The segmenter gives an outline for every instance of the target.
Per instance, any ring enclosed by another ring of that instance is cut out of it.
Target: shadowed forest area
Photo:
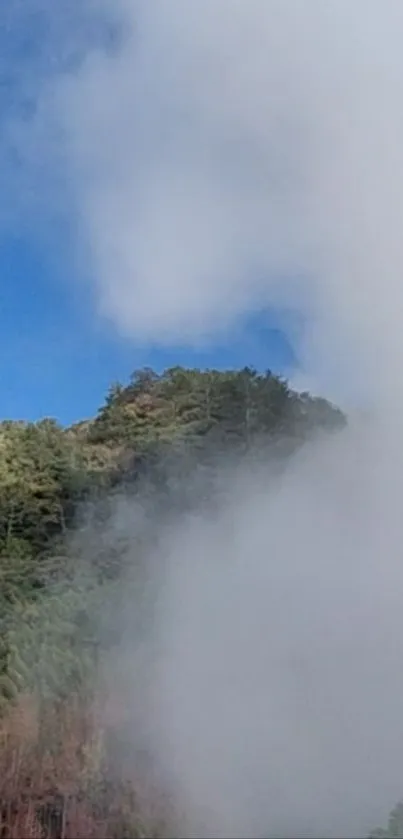
[[[131,605],[142,616],[148,609],[147,591],[141,589],[141,574],[152,548],[153,528],[142,526],[130,550],[118,531],[104,527],[119,500],[151,510],[155,521],[173,507],[180,512],[201,504],[211,505],[220,489],[218,478],[222,464],[268,453],[269,469],[281,469],[287,459],[315,435],[337,432],[346,422],[344,415],[326,400],[290,390],[287,382],[268,372],[264,376],[248,368],[233,372],[189,370],[177,367],[158,375],[148,368],[134,373],[128,385],[113,384],[97,416],[65,429],[48,417],[36,423],[9,421],[0,424],[0,838],[7,839],[24,836],[50,839],[170,836],[170,807],[140,759],[136,771],[120,765],[117,738],[121,708],[111,686],[99,691],[103,658],[112,654],[120,639],[114,616],[119,608],[119,590],[133,563],[139,566],[138,600]],[[374,831],[373,836],[402,836],[403,817],[400,806],[391,815],[387,829]]]

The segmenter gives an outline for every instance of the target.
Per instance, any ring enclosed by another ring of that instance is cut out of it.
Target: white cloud
[[[211,335],[248,313],[269,305],[294,306],[309,328],[298,340],[304,380],[356,392],[357,382],[386,408],[382,423],[354,427],[293,463],[285,481],[269,496],[266,488],[244,474],[240,494],[195,531],[180,518],[171,543],[162,542],[170,573],[161,604],[161,636],[172,645],[157,667],[160,690],[153,734],[191,815],[226,833],[235,815],[240,834],[257,835],[267,822],[283,827],[329,828],[333,835],[370,826],[400,793],[401,733],[401,409],[403,233],[403,7],[399,1],[323,0],[160,0],[93,0],[96,7],[122,24],[122,40],[111,50],[89,46],[86,59],[42,84],[33,145],[30,125],[19,129],[19,145],[31,149],[30,167],[49,163],[70,192],[99,307],[122,331],[144,341],[177,343]],[[236,700],[232,715],[227,712],[233,697],[227,669],[233,667]],[[261,701],[276,707],[262,724]],[[127,705],[139,689],[135,668]],[[212,700],[201,692],[217,676]],[[239,638],[240,656],[232,643],[232,632]],[[250,733],[246,759],[240,753]],[[262,654],[269,656],[268,668],[261,667]],[[272,797],[267,810],[266,782]]]
[[[323,369],[344,349],[338,365],[342,374],[351,362],[362,363],[365,358],[385,364],[400,356],[399,313],[401,303],[403,147],[403,62],[400,48],[403,31],[403,10],[400,3],[330,0],[326,4],[283,0],[168,1],[160,3],[103,1],[98,5],[121,25],[122,39],[114,50],[92,49],[74,72],[52,80],[51,92],[43,90],[42,111],[58,130],[58,147],[67,181],[75,197],[82,239],[87,250],[100,309],[124,332],[141,340],[164,342],[190,341],[211,334],[249,312],[280,303],[305,311],[312,329],[304,346],[306,366],[314,369],[320,356]]]
[[[154,586],[151,629],[139,634],[138,569],[138,521],[133,500],[122,506],[119,521],[133,546],[132,576],[122,586],[122,604],[114,620],[124,628],[122,650],[114,650],[107,674],[125,712],[123,759],[136,768],[138,746],[151,749],[153,770],[178,809],[179,825],[170,825],[171,834],[184,837],[365,836],[374,825],[386,822],[388,811],[402,795],[401,760],[403,737],[401,703],[403,671],[401,524],[402,464],[397,436],[377,424],[359,421],[338,435],[315,442],[290,461],[282,479],[270,479],[274,471],[262,452],[260,466],[242,464],[241,470],[222,469],[221,498],[215,498],[214,510],[198,509],[191,515],[173,513],[169,502],[164,526],[160,507],[150,525],[156,550],[145,555],[148,578]]]

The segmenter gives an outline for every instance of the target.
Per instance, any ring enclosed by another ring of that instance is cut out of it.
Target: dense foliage
[[[10,422],[0,423],[0,714],[2,719],[0,765],[0,836],[135,836],[157,835],[163,831],[154,815],[145,826],[139,801],[133,799],[133,789],[111,780],[101,734],[94,722],[94,678],[102,642],[101,621],[112,604],[125,553],[117,537],[106,542],[96,538],[97,527],[88,528],[89,521],[101,524],[116,493],[159,504],[164,496],[179,507],[192,502],[184,477],[198,473],[202,478],[191,483],[197,496],[208,496],[213,490],[219,462],[250,456],[269,450],[274,469],[314,434],[338,431],[346,422],[342,413],[325,400],[294,392],[283,379],[246,368],[240,371],[192,370],[175,367],[159,375],[149,369],[134,372],[128,385],[114,384],[96,417],[65,429],[49,418],[36,423]],[[139,530],[137,550],[144,548],[144,533]],[[393,817],[388,831],[377,835],[396,835]],[[77,540],[74,534],[86,532],[93,535]]]
[[[0,542],[3,612],[28,598],[36,600],[47,576],[55,573],[55,558],[66,543],[66,538],[77,523],[77,515],[83,508],[123,487],[144,493],[145,481],[150,489],[161,491],[184,469],[191,470],[202,465],[213,473],[220,457],[238,456],[268,447],[281,458],[299,446],[314,432],[336,430],[345,423],[342,413],[324,400],[290,390],[286,382],[270,373],[260,375],[249,369],[228,372],[189,370],[177,367],[158,375],[149,369],[135,371],[127,387],[117,384],[112,386],[104,404],[94,419],[64,429],[51,418],[32,423],[6,421],[0,424]]]

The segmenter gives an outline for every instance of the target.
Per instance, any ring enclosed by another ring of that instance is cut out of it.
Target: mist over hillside
[[[158,375],[149,369],[137,371],[127,386],[113,384],[96,417],[65,429],[49,418],[35,424],[8,421],[1,424],[0,525],[2,582],[1,593],[1,702],[4,776],[1,787],[3,829],[7,836],[18,830],[46,836],[102,836],[128,829],[133,837],[146,817],[145,835],[166,835],[173,826],[184,835],[190,831],[190,811],[178,819],[177,808],[184,805],[166,768],[180,757],[175,744],[167,765],[166,731],[157,738],[157,683],[164,675],[159,666],[170,659],[156,651],[170,636],[162,630],[160,605],[170,590],[171,557],[180,563],[193,554],[191,574],[200,575],[199,552],[208,549],[207,566],[219,580],[226,567],[228,546],[224,542],[214,571],[210,564],[225,534],[217,537],[234,502],[240,503],[246,479],[272,490],[291,458],[313,441],[340,432],[346,422],[344,415],[327,401],[290,390],[285,381],[269,373],[262,375],[248,368],[228,372],[189,370],[177,367]],[[210,639],[212,612],[207,610],[204,641]],[[170,802],[169,818],[158,802],[165,794]],[[207,662],[194,647],[201,675]],[[180,568],[181,585],[186,585],[190,569]],[[191,589],[185,596],[193,613],[195,606]],[[144,801],[133,798],[145,786]],[[239,547],[231,549],[236,567]],[[9,773],[17,755],[20,766]],[[179,670],[178,686],[187,673]]]
[[[403,656],[402,583],[402,345],[403,9],[401,1],[203,0],[90,0],[85,4],[10,0],[2,29],[36,34],[35,50],[25,49],[10,86],[18,99],[7,111],[0,139],[4,230],[28,234],[47,249],[50,232],[60,226],[64,238],[55,249],[57,263],[66,259],[66,293],[100,329],[143,349],[212,345],[255,317],[281,317],[296,360],[289,380],[309,382],[309,393],[299,393],[280,378],[252,371],[140,370],[127,385],[114,384],[97,416],[64,430],[48,418],[36,424],[3,422],[0,431],[1,654],[2,737],[0,795],[4,835],[42,837],[172,836],[213,837],[363,836],[379,823],[378,836],[403,836],[401,796]],[[12,49],[0,57],[7,76]]]
[[[399,509],[375,494],[383,484],[380,469],[389,465],[388,452],[373,452],[373,463],[366,458],[376,419],[348,423],[343,413],[324,399],[291,390],[284,379],[250,369],[222,372],[177,368],[157,374],[150,369],[135,371],[128,385],[113,384],[97,416],[65,429],[49,418],[36,423],[4,422],[0,430],[2,461],[0,486],[2,594],[1,701],[4,774],[1,789],[3,829],[52,837],[161,836],[361,836],[385,817],[400,794],[400,560],[393,547],[400,522]],[[375,515],[381,505],[388,532],[380,536]],[[372,523],[367,514],[375,503]]]

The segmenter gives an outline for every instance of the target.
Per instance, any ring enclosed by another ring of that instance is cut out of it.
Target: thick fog
[[[121,691],[124,725],[125,760],[135,763],[138,746],[150,750],[159,782],[172,795],[178,815],[177,832],[184,836],[362,836],[384,819],[401,794],[403,620],[401,610],[403,571],[401,560],[401,467],[386,445],[376,448],[373,425],[352,429],[308,447],[290,463],[283,477],[271,481],[270,463],[232,471],[216,512],[178,515],[159,534],[160,549],[149,558],[158,593],[151,632],[141,637],[130,629],[136,619],[135,583],[126,585],[124,626],[125,634],[120,656],[111,662],[110,682]],[[126,506],[121,524],[130,535],[130,515]]]
[[[403,125],[403,8],[400,2],[328,0],[192,0],[92,0],[92,14],[114,26],[110,43],[93,42],[90,28],[71,67],[51,71],[37,83],[37,107],[31,121],[11,123],[9,133],[34,183],[47,160],[47,194],[74,212],[78,258],[91,282],[95,307],[125,335],[149,343],[191,344],[212,339],[251,314],[274,308],[300,316],[301,329],[291,335],[299,365],[294,375],[349,406],[351,422],[343,433],[309,446],[290,462],[282,481],[272,484],[269,471],[238,470],[214,515],[176,516],[151,566],[162,570],[152,644],[146,654],[147,701],[139,700],[138,643],[128,624],[120,668],[122,703],[136,709],[129,739],[136,745],[139,725],[149,724],[148,744],[182,815],[182,836],[360,835],[382,820],[403,791],[401,760],[403,741],[402,483]],[[72,40],[79,19],[66,21],[66,43]]]

